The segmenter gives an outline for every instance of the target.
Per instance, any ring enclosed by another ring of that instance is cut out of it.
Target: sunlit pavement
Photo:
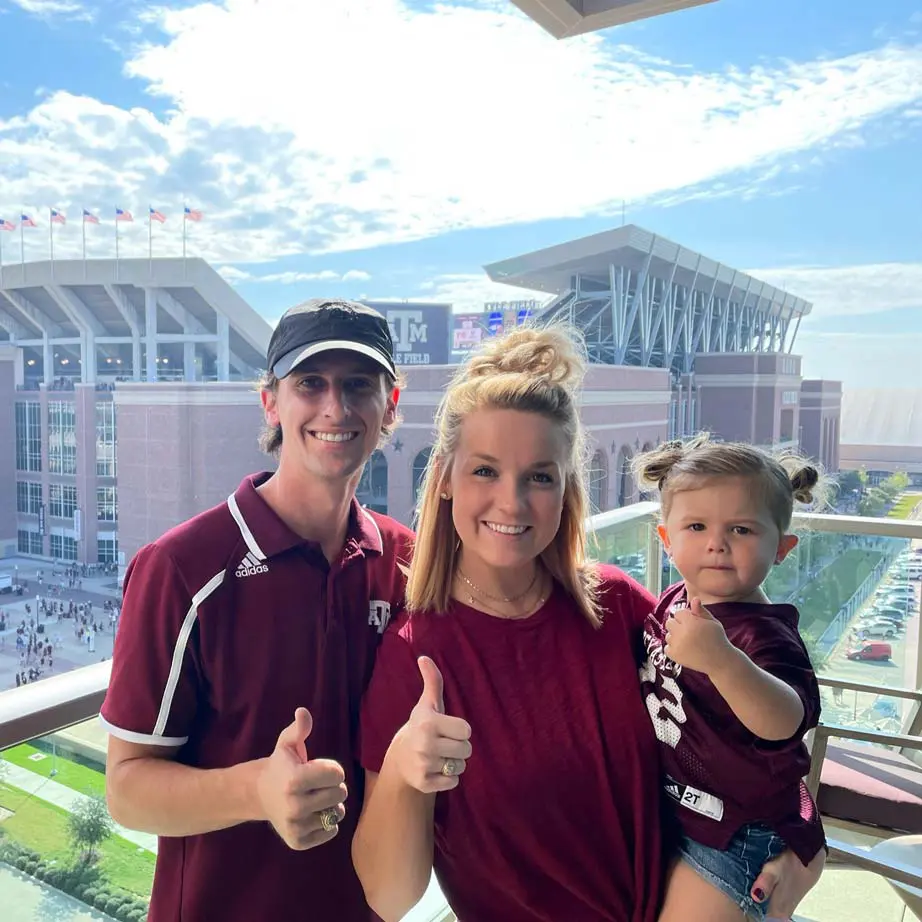
[[[0,863],[0,893],[3,901],[2,922],[98,922],[115,922],[111,917],[19,871]]]

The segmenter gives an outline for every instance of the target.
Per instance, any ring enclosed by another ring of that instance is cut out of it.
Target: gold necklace
[[[518,594],[510,597],[495,596],[490,594],[483,590],[471,581],[463,571],[459,565],[457,569],[458,575],[466,585],[485,598],[495,601],[502,602],[508,604],[520,600],[530,592],[534,586],[538,575],[538,568],[536,565],[533,578],[525,590]]]

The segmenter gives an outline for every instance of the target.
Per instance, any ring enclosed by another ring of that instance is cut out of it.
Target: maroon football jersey
[[[664,869],[657,748],[636,679],[643,620],[656,602],[646,591],[613,567],[605,567],[603,587],[604,625],[594,630],[559,586],[540,610],[523,621],[496,618],[454,601],[447,613],[404,616],[386,632],[362,709],[361,756],[365,768],[377,773],[394,734],[407,720],[423,689],[416,658],[425,653],[443,672],[445,711],[471,723],[473,753],[457,789],[436,796],[434,869],[452,908],[462,922],[656,922]]]
[[[314,725],[306,744],[309,756],[336,759],[345,770],[349,794],[338,837],[309,851],[291,851],[267,822],[253,822],[202,835],[160,839],[149,922],[252,922],[269,918],[313,922],[366,922],[371,917],[349,855],[352,836],[362,804],[364,776],[356,762],[359,707],[388,618],[403,606],[405,581],[396,561],[408,561],[409,529],[353,504],[343,555],[330,566],[318,545],[295,535],[264,501],[256,488],[269,474],[247,478],[228,501],[175,528],[137,554],[129,567],[110,684],[100,718],[112,735],[137,743],[179,747],[178,762],[201,768],[226,767],[271,754],[281,731],[292,722],[297,706],[309,708]]]
[[[790,686],[801,698],[805,712],[802,724],[788,741],[766,741],[754,735],[739,720],[705,674],[675,664],[665,653],[665,623],[673,611],[688,606],[684,582],[667,589],[644,626],[645,661],[640,674],[643,694],[661,750],[667,789],[685,835],[705,845],[723,850],[742,825],[761,822],[779,834],[806,865],[825,843],[820,816],[803,780],[809,769],[809,755],[802,741],[804,733],[818,724],[820,699],[816,678],[798,630],[798,610],[789,604],[730,603],[708,604],[708,609],[723,626],[730,641],[760,667]]]

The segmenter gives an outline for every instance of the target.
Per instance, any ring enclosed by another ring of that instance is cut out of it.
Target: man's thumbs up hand
[[[437,666],[429,657],[422,656],[417,662],[423,683],[422,693],[406,724],[399,730],[389,748],[386,758],[408,786],[427,794],[450,790],[456,787],[471,755],[471,727],[464,719],[445,715],[443,678]]]
[[[313,719],[307,708],[301,707],[296,709],[294,721],[282,731],[278,739],[276,749],[285,752],[290,753],[298,764],[306,764],[308,760],[306,741],[311,732],[313,725]]]
[[[306,741],[314,727],[310,711],[303,707],[296,709],[292,723],[281,731],[272,755],[263,760],[257,780],[257,793],[264,816],[291,849],[305,850],[327,842],[337,834],[339,822],[345,814],[344,804],[347,796],[344,771],[336,761],[325,759],[308,759]]]

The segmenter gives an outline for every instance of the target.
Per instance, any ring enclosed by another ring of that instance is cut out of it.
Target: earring
[[[442,500],[450,500],[451,498],[447,492],[441,492],[439,495]]]

